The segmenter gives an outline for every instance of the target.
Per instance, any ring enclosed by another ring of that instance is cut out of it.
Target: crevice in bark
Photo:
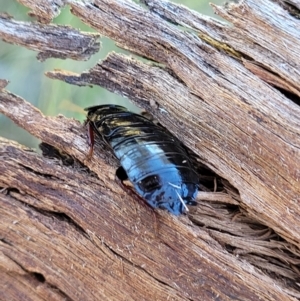
[[[48,282],[44,275],[42,273],[38,272],[31,271],[26,268],[17,260],[8,254],[4,254],[6,256],[19,267],[21,268],[21,270],[25,272],[25,274],[21,274],[18,276],[24,279],[22,280],[34,289],[40,285],[44,285],[49,289],[54,291],[56,295],[59,295],[62,300],[70,301],[74,300],[71,298],[63,291],[58,287]],[[13,274],[16,272],[10,272]]]
[[[8,239],[4,238],[0,238],[0,240],[1,242],[10,246],[14,246],[13,245]]]
[[[300,11],[299,6],[297,8],[297,6],[293,4],[293,1],[285,0],[273,0],[277,3],[284,9],[289,12],[289,14],[293,17],[297,19],[300,19]],[[299,5],[299,1],[298,4]]]
[[[67,223],[80,233],[85,236],[88,236],[85,230],[69,216],[66,213],[53,210],[48,210],[36,207],[36,206],[27,203],[23,201],[21,197],[16,197],[16,193],[21,193],[16,189],[9,189],[8,191],[8,195],[10,195],[15,201],[19,202],[24,206],[31,209],[33,213],[35,211],[42,215],[53,218],[62,223]],[[10,193],[10,191],[13,191],[14,193]],[[35,197],[33,194],[31,197]],[[51,177],[48,179],[51,180]]]
[[[44,276],[43,275],[43,274],[35,272],[31,272],[31,275],[39,282],[44,283],[46,280]]]
[[[48,174],[37,171],[26,165],[21,163],[18,163],[19,166],[23,168],[30,173],[32,173],[39,176],[43,177],[43,178],[51,180],[52,179],[60,179],[56,177],[52,174]]]
[[[252,218],[238,206],[209,202],[202,202],[201,208],[205,214],[200,218],[193,214],[189,216],[190,220],[195,224],[206,229],[228,252],[254,265],[275,280],[279,280],[285,282],[290,287],[300,292],[300,289],[297,283],[300,279],[300,273],[299,269],[300,263],[300,251],[291,244],[285,240],[273,230]],[[214,214],[219,211],[226,211],[229,219],[225,221],[223,215],[218,216]]]
[[[298,33],[295,29],[295,20],[271,0],[246,0],[228,4],[225,8],[215,7],[217,12],[231,21],[231,27],[199,15],[189,14],[175,5],[157,11],[158,17],[129,1],[95,0],[95,5],[69,0],[73,13],[105,35],[115,39],[118,45],[139,55],[137,61],[126,55],[110,54],[106,60],[80,75],[57,71],[51,73],[53,77],[78,85],[100,85],[131,98],[140,107],[148,109],[157,121],[167,128],[191,150],[199,164],[201,187],[197,206],[186,215],[176,218],[158,210],[158,236],[153,235],[154,228],[151,214],[135,203],[114,181],[116,162],[102,145],[96,146],[93,158],[86,160],[88,149],[82,126],[76,121],[61,117],[46,117],[22,99],[4,90],[0,90],[0,110],[22,127],[58,150],[48,152],[49,160],[34,155],[30,156],[18,146],[4,148],[2,155],[4,166],[0,165],[1,205],[3,236],[0,247],[3,253],[9,250],[18,259],[20,245],[29,255],[33,248],[45,262],[43,273],[39,274],[39,258],[24,258],[24,267],[33,267],[32,279],[40,285],[47,283],[48,275],[63,277],[55,283],[71,277],[60,289],[67,290],[66,296],[76,296],[70,283],[79,285],[94,300],[95,290],[104,301],[110,297],[120,300],[123,295],[109,289],[120,279],[113,264],[121,261],[140,277],[126,273],[118,284],[124,285],[124,291],[133,296],[140,290],[139,297],[149,293],[148,300],[166,300],[171,290],[175,301],[181,294],[191,299],[211,300],[213,296],[222,300],[237,298],[245,300],[292,300],[300,297],[298,288],[300,259],[299,240],[299,173],[297,169],[299,158],[299,108],[264,82],[296,93],[299,80]],[[188,25],[198,30],[200,38],[173,24],[167,24],[171,19],[182,26]],[[140,56],[159,62],[159,68],[140,62]],[[60,254],[67,254],[76,266],[66,264]],[[48,260],[48,245],[59,260]],[[259,73],[253,69],[256,61],[262,66]],[[12,268],[9,262],[3,261],[5,270]],[[167,2],[152,0],[158,6]],[[0,87],[4,89],[5,81],[0,81]],[[30,239],[35,232],[36,243]],[[246,70],[246,58],[251,59]],[[61,274],[52,273],[56,267]],[[228,180],[234,187],[230,187],[224,179]],[[98,176],[93,177],[87,168]],[[141,287],[141,279],[146,285]]]

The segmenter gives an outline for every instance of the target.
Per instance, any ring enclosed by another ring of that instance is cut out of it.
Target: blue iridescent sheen
[[[115,155],[119,160],[122,167],[126,173],[129,180],[133,185],[138,195],[145,199],[150,206],[167,210],[173,214],[178,215],[186,211],[186,205],[196,205],[195,199],[198,191],[198,186],[199,178],[190,161],[187,153],[181,142],[164,128],[141,115],[128,111],[125,107],[109,104],[86,108],[87,113],[87,121],[95,132],[110,145]]]

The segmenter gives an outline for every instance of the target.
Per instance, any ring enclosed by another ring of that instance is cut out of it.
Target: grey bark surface
[[[42,25],[44,24],[17,21],[13,20],[12,17],[5,14],[0,14],[0,38],[7,43],[16,44],[39,52],[37,57],[41,62],[49,58],[57,58],[64,59],[68,58],[76,60],[87,60],[94,54],[99,51],[100,45],[98,40],[99,34],[81,32],[68,26],[52,25]]]
[[[53,20],[52,19],[58,16],[60,12],[61,8],[63,8],[65,5],[67,1],[65,0],[37,0],[39,1],[31,0],[18,0],[18,2],[19,2],[31,9],[29,13],[30,16],[37,18],[38,21],[42,23],[49,23]]]
[[[48,118],[25,100],[5,89],[8,81],[0,80],[0,112],[44,142],[60,150],[59,159],[46,158],[12,141],[0,138],[0,275],[0,286],[5,287],[5,292],[0,290],[0,299],[21,300],[294,300],[300,299],[299,278],[300,250],[299,177],[300,134],[299,107],[289,96],[300,97],[299,75],[300,23],[280,1],[257,1],[247,0],[229,4],[225,7],[214,7],[216,12],[229,21],[232,25],[225,24],[166,1],[142,1],[146,8],[131,1],[95,0],[92,4],[88,2],[67,1],[73,14],[102,34],[113,39],[119,46],[154,62],[142,62],[137,58],[111,52],[106,59],[81,75],[62,70],[49,71],[46,76],[78,85],[101,85],[112,91],[128,97],[136,104],[150,112],[158,121],[182,141],[196,156],[204,174],[199,174],[201,191],[198,196],[198,205],[186,215],[175,217],[158,209],[155,214],[119,185],[114,176],[118,164],[104,144],[97,142],[93,159],[87,160],[88,147],[85,127],[77,121],[60,116]],[[53,10],[52,1],[23,1],[35,12],[40,5],[45,12]],[[27,46],[24,37],[13,36],[6,33],[5,40]],[[2,17],[3,22],[10,22],[17,28],[24,25]],[[35,24],[39,28],[51,31],[52,25]],[[43,52],[42,46],[33,42],[32,49]],[[54,15],[49,14],[49,18],[43,16],[41,21],[48,23]],[[289,8],[297,9],[296,1],[289,1]],[[89,42],[82,36],[83,45]]]

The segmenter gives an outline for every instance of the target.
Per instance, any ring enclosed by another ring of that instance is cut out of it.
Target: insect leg
[[[92,158],[94,147],[95,142],[94,135],[93,126],[92,128],[91,122],[87,122],[87,129],[88,139],[88,143],[90,147],[89,152],[87,156],[87,160],[90,160]]]
[[[150,206],[142,197],[138,195],[134,189],[134,188],[131,183],[126,185],[124,182],[124,181],[128,180],[128,177],[126,172],[122,166],[121,166],[117,169],[116,174],[117,178],[121,184],[122,187],[134,198],[144,206],[150,210],[153,216],[154,222],[154,231],[156,236],[157,236],[158,230],[157,220],[156,216],[156,212],[153,207]]]

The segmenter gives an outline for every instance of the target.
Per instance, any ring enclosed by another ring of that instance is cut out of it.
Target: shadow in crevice
[[[300,97],[289,91],[276,87],[275,88],[283,94],[285,95],[285,97],[289,99],[297,105],[300,106]]]
[[[298,298],[300,297],[300,288],[298,284],[300,281],[300,249],[280,236],[273,230],[255,218],[255,212],[248,213],[239,205],[242,204],[238,191],[225,180],[209,171],[205,173],[205,169],[202,169],[202,184],[198,199],[198,204],[195,210],[191,211],[188,218],[195,224],[206,230],[226,251],[242,260],[247,262],[259,269],[275,281],[280,282],[282,286],[287,288],[290,294]]]

